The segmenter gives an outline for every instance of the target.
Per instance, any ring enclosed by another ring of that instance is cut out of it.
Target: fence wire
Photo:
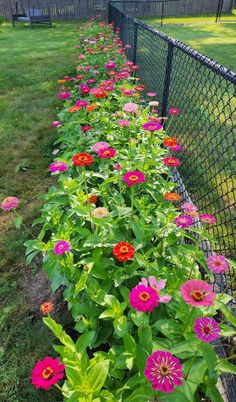
[[[217,239],[212,249],[207,241],[203,248],[209,256],[213,252],[234,260],[236,253],[236,239],[235,235],[236,217],[235,203],[236,195],[235,167],[236,163],[236,74],[180,42],[157,31],[138,20],[125,14],[110,3],[109,8],[109,21],[114,22],[116,27],[120,27],[120,36],[124,45],[130,44],[131,48],[127,50],[128,58],[139,65],[138,75],[147,87],[147,91],[156,91],[161,105],[160,112],[162,116],[169,116],[166,128],[167,133],[177,137],[182,149],[178,154],[182,163],[178,170],[186,188],[180,188],[184,200],[186,200],[186,191],[202,213],[212,214],[216,219],[216,224],[209,227],[209,234]],[[234,270],[230,269],[221,281],[217,280],[217,291],[224,291],[226,286],[235,297],[236,293],[236,278],[234,282]],[[167,112],[172,106],[181,109],[181,114],[172,118]]]

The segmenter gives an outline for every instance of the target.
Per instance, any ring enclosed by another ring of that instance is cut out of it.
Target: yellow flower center
[[[123,253],[127,253],[129,250],[127,246],[123,246],[121,247],[120,248],[120,252]]]
[[[199,301],[203,300],[205,295],[204,292],[198,290],[194,290],[193,292],[192,290],[192,294],[191,292],[193,298],[195,301]]]
[[[47,368],[43,370],[42,375],[42,377],[46,380],[50,379],[51,378],[52,378],[54,370],[53,372],[53,369],[51,367],[47,367]]]
[[[129,180],[134,181],[138,180],[138,176],[136,175],[131,175],[129,178]]]
[[[79,159],[81,161],[86,161],[87,159],[87,157],[85,156],[80,156]]]
[[[166,376],[168,376],[170,372],[169,368],[164,365],[161,365],[159,369],[159,370],[161,374],[161,375]]]
[[[144,291],[145,292],[141,292],[139,295],[139,299],[142,301],[146,301],[150,299],[150,297],[149,293]]]
[[[62,243],[60,246],[59,244],[59,249],[63,249],[64,247],[64,245]]]

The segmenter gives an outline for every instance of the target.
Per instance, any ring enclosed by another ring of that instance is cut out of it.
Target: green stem
[[[199,236],[198,240],[195,245],[195,251],[194,253],[192,262],[189,275],[188,279],[190,279],[192,274],[193,269],[195,264],[197,253],[199,252],[199,248],[203,238],[203,234],[202,232]]]
[[[236,354],[235,353],[234,355],[227,357],[223,359],[221,359],[221,361],[233,359],[236,359]]]
[[[91,207],[89,202],[88,201],[89,196],[88,192],[88,188],[86,174],[85,166],[83,166],[83,174],[85,187],[85,191],[87,199],[88,207],[89,207],[89,211],[90,221],[92,217],[91,216]]]
[[[198,350],[196,350],[195,354],[193,356],[188,369],[187,373],[185,377],[186,382],[187,381],[190,371],[195,360],[198,352]]]
[[[223,296],[226,292],[231,286],[235,279],[236,275],[236,271],[235,271],[233,276],[231,280],[230,280],[222,293],[221,293],[219,298],[218,301],[220,301]]]
[[[69,394],[65,391],[56,383],[54,384],[53,384],[57,389],[61,391],[61,393],[67,397],[69,397]]]

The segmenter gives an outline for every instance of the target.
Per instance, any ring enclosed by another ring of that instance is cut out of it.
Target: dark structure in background
[[[33,8],[29,0],[27,3],[27,8],[22,10],[24,11],[20,13],[18,10],[18,2],[15,3],[15,10],[11,10],[11,15],[13,26],[14,27],[16,22],[27,22],[30,24],[31,28],[33,28],[33,24],[47,24],[51,27],[52,27],[52,23],[51,18],[50,9],[48,10],[48,14],[43,13],[43,10],[38,8]],[[10,6],[12,5],[9,2]]]
[[[217,14],[218,4],[221,0],[162,0],[156,1],[148,0],[140,1],[132,0],[123,1],[122,10],[126,13],[135,17],[144,16],[156,16],[161,18],[161,15],[168,16],[199,14]],[[108,7],[108,0],[18,0],[19,13],[21,13],[28,8],[30,2],[30,8],[41,9],[43,15],[51,14],[52,19],[89,18],[100,16],[104,19],[107,15]],[[15,0],[0,0],[0,14],[10,20],[12,14],[11,10],[15,10]],[[223,0],[221,9],[222,13],[229,13],[232,11],[234,0]]]

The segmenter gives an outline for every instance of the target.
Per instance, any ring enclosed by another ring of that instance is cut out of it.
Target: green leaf
[[[140,312],[136,311],[131,313],[131,318],[135,325],[139,327],[140,326],[142,325],[145,326],[149,324],[149,319],[147,315],[143,312]]]
[[[171,349],[171,353],[172,353],[178,357],[183,358],[193,356],[196,350],[199,346],[201,342],[200,342],[194,335],[190,337],[187,340],[174,345]]]
[[[216,367],[217,371],[219,374],[224,373],[229,373],[236,374],[236,366],[229,362],[230,361],[225,360],[221,360],[217,363]]]
[[[215,378],[216,376],[215,365],[216,367],[217,356],[212,346],[208,343],[204,342],[201,346],[201,349],[206,362],[209,373],[210,378]]]
[[[115,332],[118,337],[123,337],[127,332],[128,327],[127,326],[127,321],[126,316],[122,315],[122,316],[115,320],[114,321],[114,326]]]
[[[152,330],[150,326],[148,325],[144,327],[142,326],[141,325],[138,329],[139,342],[142,347],[150,354],[152,353]]]
[[[181,334],[183,329],[181,324],[174,320],[170,319],[165,319],[161,320],[158,320],[158,321],[154,323],[153,327],[158,329],[159,331],[167,337],[171,339],[175,339],[179,337]]]
[[[210,398],[212,401],[217,402],[224,402],[224,400],[221,395],[219,391],[216,387],[215,385],[211,385],[206,387],[205,392],[206,396]]]
[[[75,347],[76,345],[76,350],[81,353],[89,346],[91,345],[95,337],[96,333],[95,331],[90,331],[81,335],[77,341]]]
[[[231,327],[225,324],[221,324],[219,325],[221,329],[220,336],[227,337],[233,336],[236,332],[236,329],[234,329]]]
[[[219,301],[216,302],[219,304],[219,308],[221,312],[222,312],[227,320],[228,321],[233,325],[236,327],[236,317],[232,315],[232,314],[229,308],[223,303]]]
[[[43,320],[44,322],[51,330],[60,341],[60,342],[73,352],[76,352],[76,348],[74,343],[70,336],[64,331],[61,325],[56,323],[51,317],[44,317]]]
[[[136,352],[136,343],[133,337],[128,333],[124,335],[123,338],[125,350],[131,354],[135,354]]]
[[[20,229],[22,222],[23,219],[22,216],[17,216],[14,221],[14,222],[16,229]]]
[[[86,380],[92,392],[95,393],[101,390],[106,380],[108,373],[109,366],[109,362],[108,360],[104,360],[99,362],[90,368],[86,376]]]
[[[124,402],[148,402],[148,400],[152,399],[154,395],[150,385],[148,385],[136,389],[128,398],[124,399]]]

